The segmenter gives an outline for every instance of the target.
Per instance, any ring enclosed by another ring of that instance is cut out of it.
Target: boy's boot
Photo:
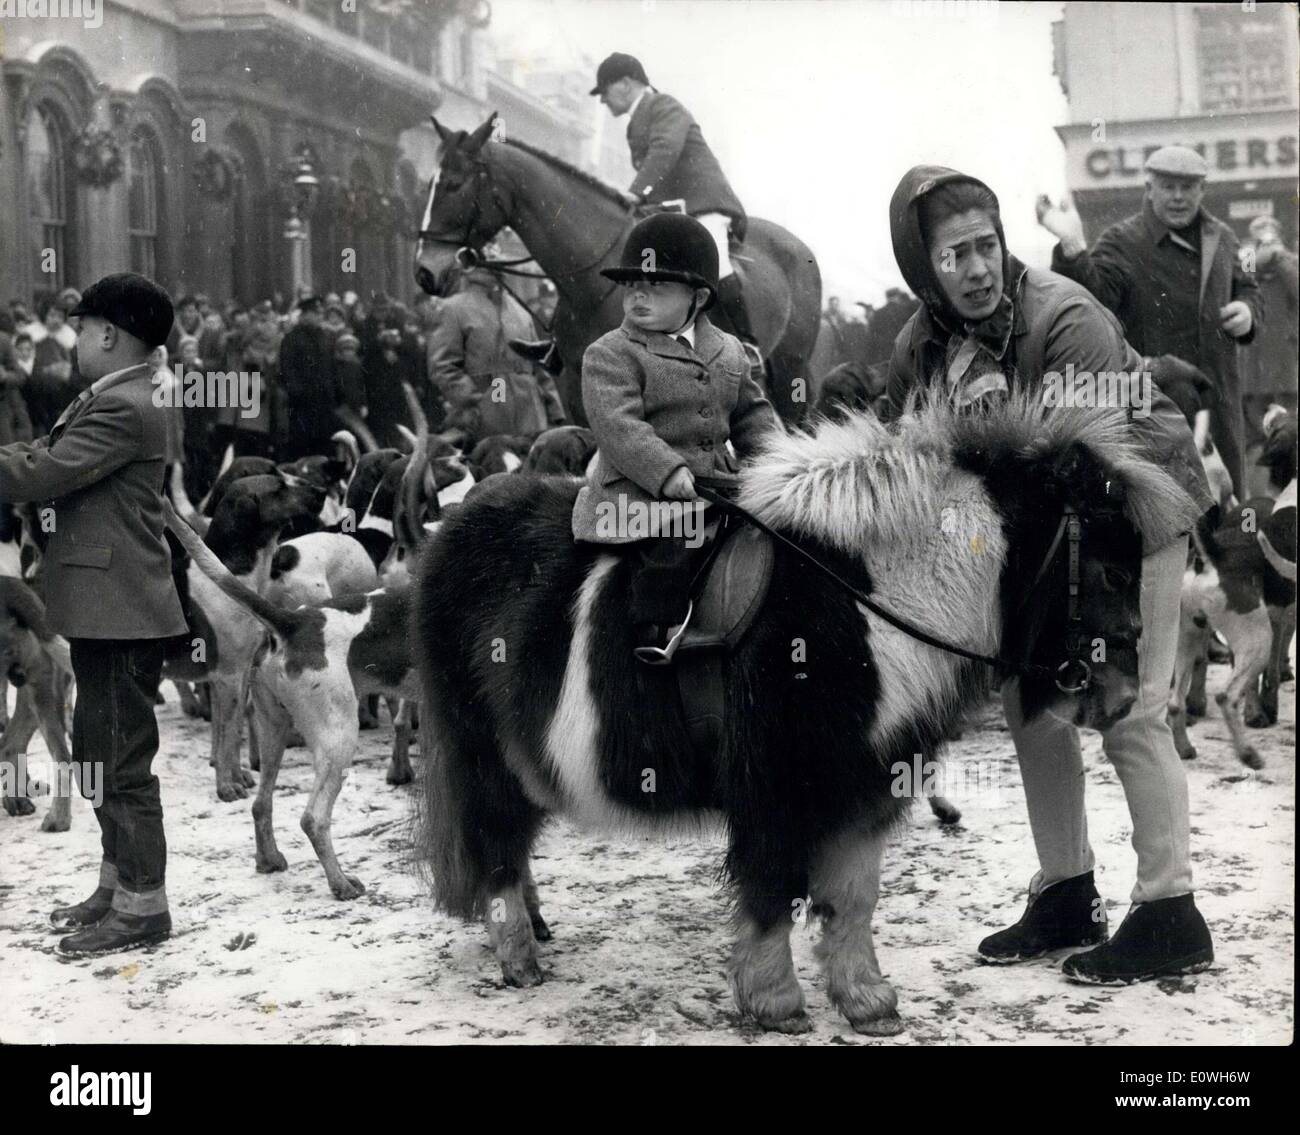
[[[1095,949],[1071,956],[1063,963],[1062,970],[1069,980],[1085,984],[1124,985],[1160,977],[1199,972],[1209,968],[1214,959],[1211,935],[1203,918],[1195,905],[1193,895],[1189,894],[1133,905],[1114,937]]]
[[[1024,914],[1016,924],[986,937],[978,946],[980,961],[993,964],[1007,964],[1039,957],[1052,951],[1065,948],[1093,945],[1107,941],[1107,925],[1105,907],[1095,887],[1093,871],[1061,881],[1046,887],[1030,898]]]

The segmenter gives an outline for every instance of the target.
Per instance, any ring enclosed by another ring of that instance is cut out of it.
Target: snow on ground
[[[388,729],[368,733],[335,812],[335,842],[342,863],[369,888],[358,901],[337,902],[297,821],[312,780],[309,755],[299,748],[287,753],[276,802],[279,844],[291,864],[286,874],[255,873],[250,802],[218,803],[207,761],[207,725],[182,717],[171,692],[159,714],[163,743],[159,760],[169,845],[168,884],[175,934],[151,950],[81,961],[60,960],[46,912],[93,890],[99,858],[98,829],[88,802],[75,799],[71,833],[43,834],[36,817],[0,817],[0,1042],[112,1042],[791,1044],[1282,1044],[1292,1037],[1294,993],[1295,692],[1284,687],[1282,724],[1253,734],[1268,767],[1253,775],[1234,759],[1218,711],[1192,731],[1201,756],[1188,766],[1197,900],[1215,936],[1216,964],[1205,974],[1123,989],[1080,988],[1063,980],[1059,958],[1005,968],[977,965],[973,949],[984,934],[1018,919],[1035,862],[1016,762],[1000,716],[991,707],[949,752],[951,796],[965,814],[959,828],[943,830],[923,805],[888,851],[875,928],[881,966],[898,991],[907,1031],[886,1041],[859,1037],[832,1008],[812,955],[813,927],[794,930],[795,959],[815,1029],[802,1037],[766,1034],[737,1020],[726,983],[727,908],[714,882],[721,852],[717,840],[658,842],[580,833],[561,821],[547,831],[534,868],[555,941],[541,947],[546,984],[526,992],[504,988],[482,928],[435,914],[410,869],[406,853],[411,791],[384,783]],[[1123,793],[1094,733],[1085,735],[1090,829],[1113,931],[1126,911],[1135,863]],[[1223,687],[1228,669],[1214,667],[1210,691]]]

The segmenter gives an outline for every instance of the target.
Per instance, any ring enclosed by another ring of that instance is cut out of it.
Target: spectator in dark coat
[[[299,302],[300,321],[286,333],[280,347],[279,377],[287,398],[288,418],[284,459],[293,460],[300,457],[329,451],[330,437],[336,428],[332,341],[321,325],[322,306],[319,297],[307,297]]]
[[[1211,433],[1239,497],[1244,494],[1244,434],[1236,345],[1252,342],[1263,310],[1255,278],[1239,262],[1237,240],[1230,227],[1201,208],[1207,168],[1203,157],[1184,146],[1166,146],[1152,154],[1146,164],[1146,198],[1141,212],[1108,228],[1088,251],[1077,212],[1053,208],[1046,198],[1038,199],[1039,222],[1061,241],[1053,251],[1052,269],[1084,285],[1121,319],[1127,339],[1145,358],[1170,353],[1199,368],[1215,383],[1219,401],[1211,410]]]
[[[1293,416],[1297,414],[1297,388],[1300,381],[1300,306],[1298,302],[1298,257],[1281,243],[1279,223],[1272,217],[1259,217],[1249,226],[1254,247],[1248,247],[1242,255],[1253,255],[1255,272],[1267,315],[1252,344],[1241,350],[1243,412],[1248,447],[1246,476],[1255,483],[1256,460],[1265,440],[1262,422],[1269,405],[1274,403],[1284,406]],[[1261,490],[1268,478],[1265,470],[1256,484]]]
[[[867,338],[864,350],[866,364],[888,362],[892,355],[894,344],[899,332],[920,306],[919,301],[900,288],[888,288],[885,293],[886,303],[872,315],[867,328]]]

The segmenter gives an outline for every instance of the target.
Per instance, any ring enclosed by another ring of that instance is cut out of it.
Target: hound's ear
[[[436,115],[431,114],[430,119],[443,144],[450,145],[455,136],[455,134],[442,125],[436,117]]]
[[[479,151],[491,135],[493,128],[498,116],[494,110],[489,116],[469,137],[465,145],[466,151],[473,154]]]

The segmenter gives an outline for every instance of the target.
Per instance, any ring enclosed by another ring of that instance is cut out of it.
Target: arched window
[[[70,200],[66,154],[66,133],[57,114],[48,105],[38,104],[31,109],[26,126],[26,167],[33,280],[43,282],[40,286],[55,289],[65,287],[73,277],[73,265],[68,263],[70,208]]]
[[[159,197],[158,164],[153,146],[146,135],[137,132],[132,138],[129,151],[128,214],[128,226],[131,270],[151,278],[157,276],[157,249],[159,234]]]

